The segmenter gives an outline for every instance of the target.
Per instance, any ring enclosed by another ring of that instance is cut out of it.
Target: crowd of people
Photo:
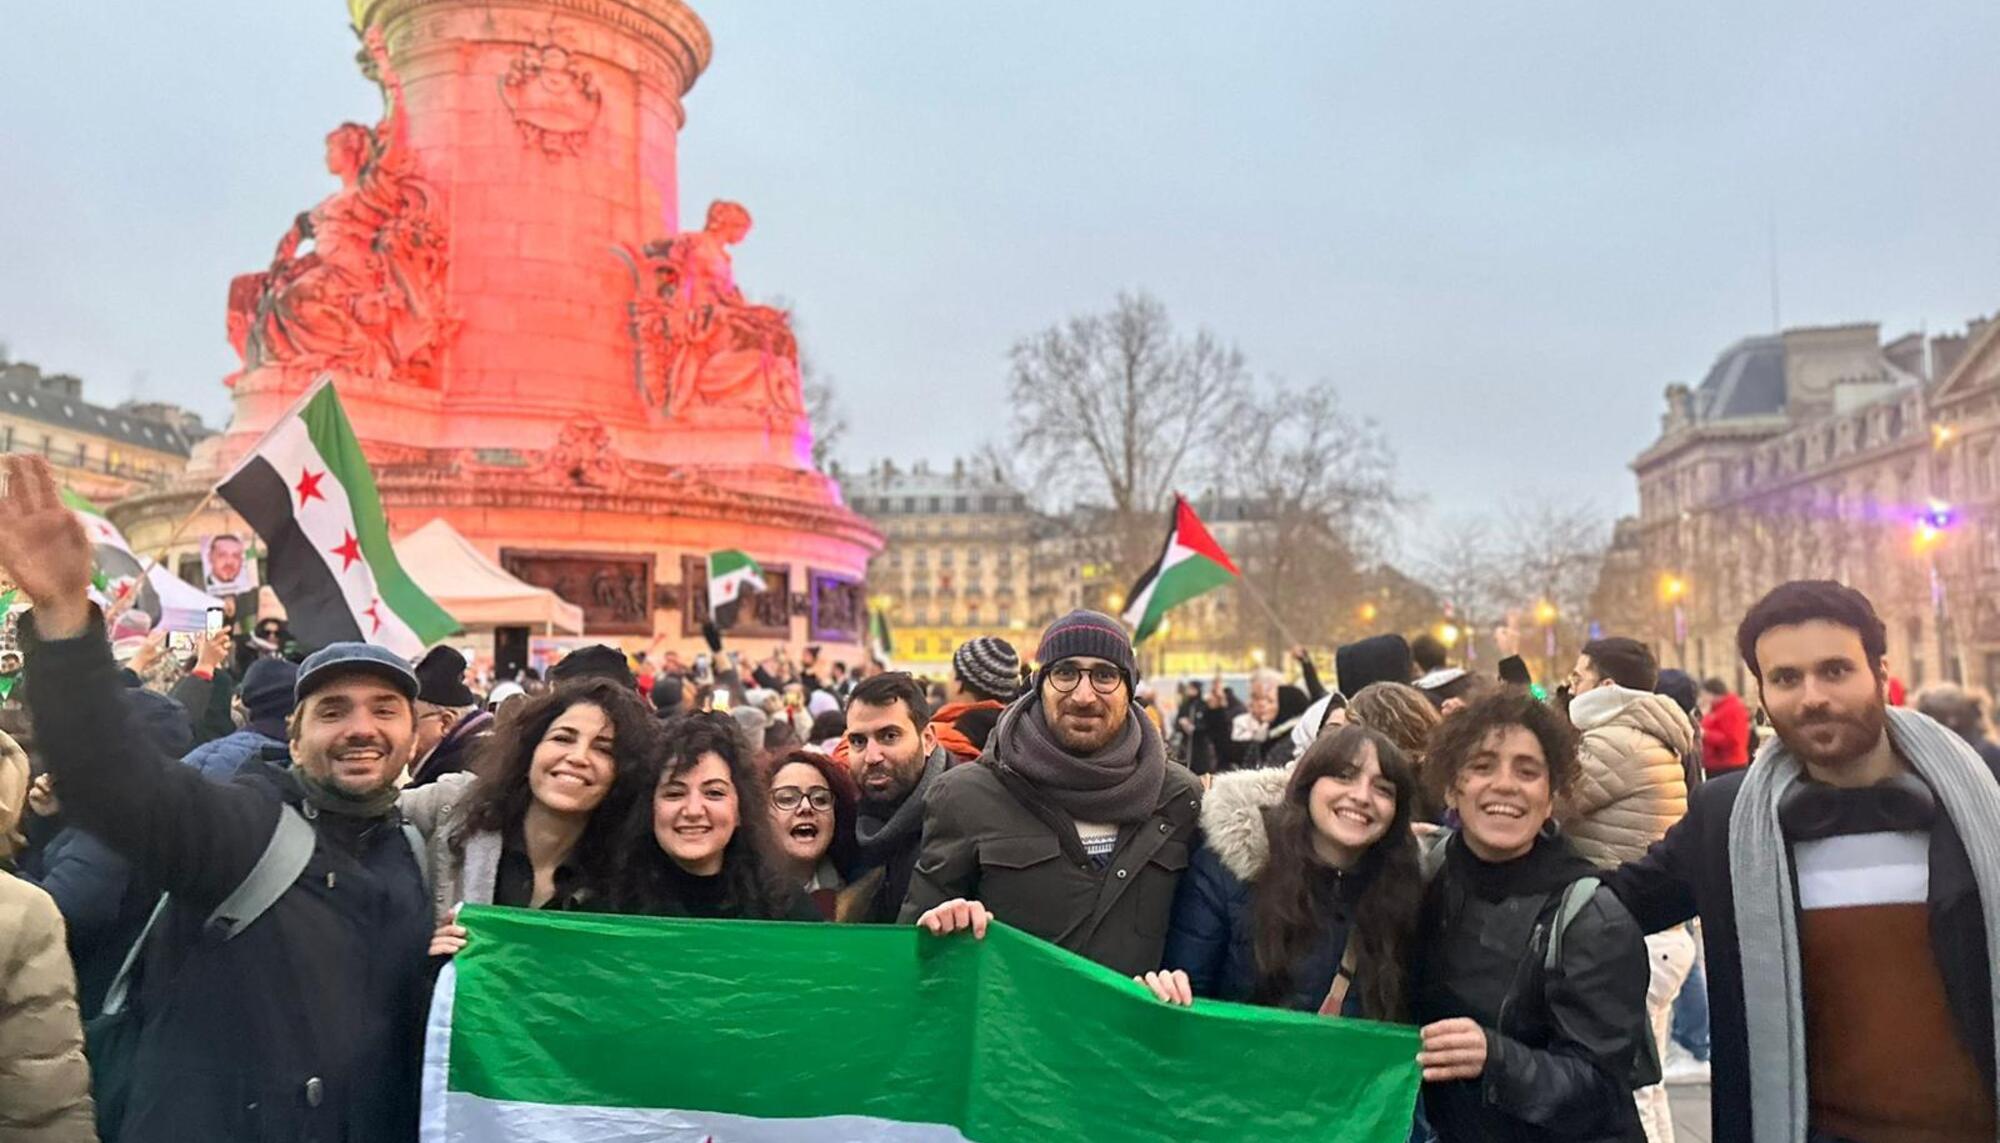
[[[1154,690],[1116,619],[1080,610],[1048,624],[1030,655],[993,636],[957,647],[948,680],[778,656],[753,665],[726,651],[642,662],[610,646],[575,650],[540,679],[472,689],[463,657],[440,648],[413,664],[365,643],[238,659],[225,634],[205,641],[185,672],[125,661],[90,598],[91,550],[39,460],[6,459],[0,570],[35,603],[22,620],[26,711],[0,749],[0,1045],[0,1140],[413,1140],[423,1017],[438,968],[479,938],[457,922],[461,903],[678,917],[919,926],[939,939],[978,939],[996,919],[1129,976],[1162,1004],[1246,1003],[1413,1027],[1423,1085],[1411,1113],[1412,1140],[1670,1140],[1665,1065],[1709,1061],[1716,1140],[1845,1143],[1996,1138],[1994,941],[2000,938],[2000,758],[1976,692],[1932,687],[1907,710],[1890,704],[1884,630],[1867,598],[1830,581],[1780,584],[1743,617],[1738,644],[1771,739],[1754,754],[1751,706],[1722,683],[1663,669],[1641,641],[1595,639],[1546,699],[1512,655],[1491,676],[1452,664],[1436,641],[1383,634],[1337,649],[1327,681],[1300,647],[1296,675],[1256,672],[1240,701],[1219,679]],[[1339,1066],[1339,1061],[1270,1060],[1268,1067]]]

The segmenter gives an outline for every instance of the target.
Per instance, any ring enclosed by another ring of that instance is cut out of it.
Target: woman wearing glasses
[[[859,797],[853,779],[844,768],[821,753],[796,749],[773,760],[770,769],[769,806],[777,837],[779,866],[802,887],[825,921],[844,920],[838,908],[859,851],[855,833]]]

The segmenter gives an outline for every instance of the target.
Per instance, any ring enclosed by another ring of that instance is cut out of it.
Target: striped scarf
[[[1803,1143],[1809,1124],[1801,955],[1792,871],[1778,814],[1784,795],[1801,780],[1802,765],[1775,737],[1761,752],[1741,785],[1730,824],[1728,841],[1749,1050],[1753,1137],[1756,1143]],[[2000,949],[2000,783],[1965,741],[1925,715],[1890,707],[1887,728],[1893,747],[1927,784],[1962,839],[1976,879],[1989,949]],[[2000,958],[1988,957],[1994,985],[1996,1031],[2000,1031]]]

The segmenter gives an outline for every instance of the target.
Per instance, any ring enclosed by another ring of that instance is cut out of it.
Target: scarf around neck
[[[859,851],[868,864],[877,864],[885,853],[896,848],[905,841],[915,841],[920,832],[924,813],[924,794],[931,781],[945,769],[948,755],[940,746],[929,755],[917,782],[906,796],[886,818],[865,808],[857,813],[855,828]]]
[[[1055,740],[1038,693],[1033,693],[1015,703],[1002,715],[990,743],[992,761],[1022,777],[1049,802],[1078,821],[1121,825],[1146,820],[1157,806],[1166,776],[1165,745],[1150,718],[1133,707],[1121,732],[1111,743],[1089,755],[1074,755]]]
[[[396,805],[400,792],[393,784],[366,796],[357,796],[316,779],[300,767],[294,766],[293,771],[299,782],[308,802],[321,812],[352,818],[384,818]]]
[[[1749,1052],[1753,1138],[1760,1143],[1799,1143],[1806,1138],[1809,1118],[1809,1092],[1803,1014],[1803,976],[1793,874],[1779,813],[1788,793],[1804,780],[1802,764],[1775,737],[1749,768],[1735,802],[1728,837]],[[1889,707],[1887,731],[1895,750],[1928,786],[1964,845],[1976,881],[1988,948],[2000,948],[2000,783],[1964,740],[1925,715]],[[2000,958],[1988,957],[1995,1006],[1991,1018],[2000,1030]]]

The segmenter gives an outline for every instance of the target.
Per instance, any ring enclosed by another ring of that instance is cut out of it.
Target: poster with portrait
[[[250,536],[226,532],[201,537],[201,554],[203,579],[207,593],[221,599],[256,591],[259,585],[256,564],[250,553]]]

